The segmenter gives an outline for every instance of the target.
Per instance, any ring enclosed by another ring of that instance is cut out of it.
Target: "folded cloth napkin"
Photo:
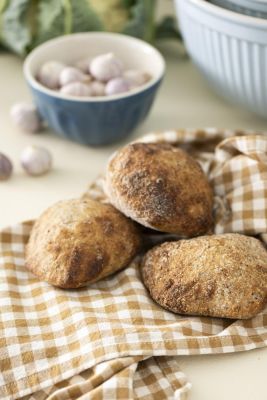
[[[7,400],[20,398],[33,400],[108,399],[186,399],[190,384],[179,368],[175,356],[184,355],[222,353],[251,350],[267,345],[267,309],[250,320],[237,321],[215,318],[176,315],[161,308],[150,298],[140,278],[139,256],[124,270],[86,288],[75,290],[62,290],[41,282],[25,268],[24,251],[32,226],[32,222],[25,222],[3,230],[0,234],[0,381],[0,399]],[[183,147],[194,155],[209,177],[215,193],[215,233],[241,232],[259,237],[267,243],[267,136],[238,132],[208,129],[151,133],[140,140],[147,142],[167,142]],[[99,178],[84,195],[107,201],[102,189],[103,179]]]

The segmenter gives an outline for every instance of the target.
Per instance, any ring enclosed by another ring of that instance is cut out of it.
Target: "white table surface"
[[[0,227],[36,217],[47,207],[57,200],[79,196],[103,168],[108,157],[118,145],[101,148],[89,148],[62,139],[47,131],[43,134],[37,135],[23,134],[14,127],[9,117],[9,109],[14,102],[31,99],[21,72],[22,60],[10,54],[0,54],[0,150],[10,156],[15,164],[14,176],[9,181],[0,183]],[[267,130],[267,121],[227,103],[212,92],[190,61],[178,55],[178,45],[168,44],[160,47],[167,61],[166,76],[151,113],[145,122],[129,139],[137,137],[149,131],[183,127],[203,127],[210,126]],[[177,360],[181,368],[187,375],[193,386],[189,400],[267,400],[266,378],[267,366],[267,348],[243,353],[224,355],[179,357]],[[22,149],[29,144],[35,144],[44,146],[51,150],[54,158],[54,168],[52,172],[40,178],[27,177],[19,166],[19,156]]]

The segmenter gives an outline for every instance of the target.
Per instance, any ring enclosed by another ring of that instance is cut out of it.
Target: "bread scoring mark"
[[[102,253],[98,252],[90,261],[90,258],[87,264],[87,269],[86,278],[89,280],[93,279],[98,276],[100,275],[104,268],[104,266],[108,264],[109,259],[107,255],[102,252]]]
[[[78,247],[74,247],[70,255],[70,270],[77,270],[81,265],[81,261],[83,256],[82,252]]]
[[[67,285],[78,282],[82,284],[87,281],[89,281],[100,275],[104,267],[108,262],[108,258],[106,254],[99,250],[92,250],[93,255],[90,253],[90,249],[86,250],[75,246],[71,252],[69,262],[69,266],[66,272],[66,279],[65,284]]]
[[[82,273],[82,266],[81,264],[83,255],[81,251],[78,247],[74,247],[71,251],[69,255],[69,258],[66,257],[66,261],[67,263],[65,267],[65,272],[62,278],[64,277],[63,281],[64,280],[63,284],[66,288],[67,287],[77,282],[77,280],[81,277]],[[64,260],[60,260],[61,263]]]

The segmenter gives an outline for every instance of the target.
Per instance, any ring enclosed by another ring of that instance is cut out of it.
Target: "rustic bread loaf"
[[[223,234],[221,235],[204,236],[188,240],[182,240],[174,242],[167,242],[150,250],[143,259],[142,266],[142,274],[144,283],[154,300],[163,307],[176,313],[183,314],[199,315],[240,319],[246,319],[254,316],[265,308],[267,297],[267,253],[261,242],[254,238],[238,234]]]
[[[140,238],[137,228],[134,223],[123,215],[111,205],[105,205],[87,198],[86,200],[80,199],[61,201],[46,210],[36,222],[32,230],[26,251],[26,266],[42,280],[46,281],[53,285],[65,288],[74,288],[81,287],[105,277],[126,266],[139,250]]]
[[[164,232],[173,233],[187,237],[196,236],[207,232],[212,227],[212,217],[213,195],[206,177],[199,164],[184,151],[168,144],[136,143],[125,146],[115,154],[108,164],[105,188],[106,193],[111,203],[124,214],[143,225],[150,228]]]

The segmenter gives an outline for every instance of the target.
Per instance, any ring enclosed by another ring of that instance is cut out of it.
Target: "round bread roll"
[[[244,319],[251,318],[264,309],[267,299],[267,252],[259,240],[239,234],[221,234],[223,235],[204,236],[193,239],[168,242],[154,248],[147,253],[142,262],[142,274],[144,283],[154,300],[160,305],[170,311],[181,314],[199,315],[237,319]]]
[[[46,210],[34,224],[26,250],[26,267],[41,279],[61,288],[78,288],[97,281],[126,266],[136,254],[139,249],[141,241],[138,230],[134,223],[123,215],[111,205],[105,205],[90,199],[73,199],[59,202]]]
[[[110,161],[107,170],[105,188],[106,193],[111,203],[124,214],[145,226],[159,231],[177,234],[181,236],[190,237],[205,233],[212,227],[212,217],[213,195],[207,179],[198,163],[184,151],[168,144],[140,143],[127,145],[117,152]]]

